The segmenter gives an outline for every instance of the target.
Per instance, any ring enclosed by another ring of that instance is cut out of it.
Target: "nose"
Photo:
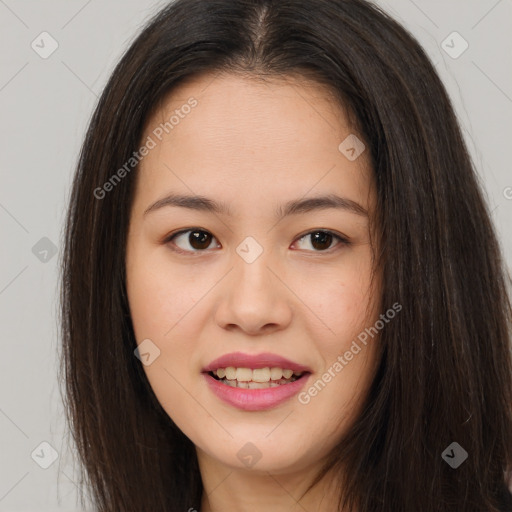
[[[225,330],[240,330],[249,335],[263,335],[284,329],[290,324],[292,317],[291,299],[293,295],[284,283],[285,279],[276,277],[280,274],[277,265],[272,263],[264,251],[255,261],[249,263],[235,253],[233,257],[234,268],[224,280],[223,286],[219,291],[221,301],[216,311],[216,323]]]

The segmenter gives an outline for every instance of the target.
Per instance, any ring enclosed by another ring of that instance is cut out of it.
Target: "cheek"
[[[311,297],[315,304],[314,310],[330,329],[332,334],[335,338],[346,337],[346,335],[361,327],[365,322],[368,299],[367,289],[360,286],[358,282],[348,277],[345,279],[330,279],[323,288],[316,291],[314,296]]]
[[[368,300],[367,288],[360,288],[356,283],[344,282],[334,282],[330,287],[329,299],[320,310],[319,315],[331,331],[329,336],[316,336],[311,339],[316,341],[317,349],[322,354],[324,379],[333,394],[325,393],[325,401],[341,404],[344,400],[348,400],[371,375],[376,348],[377,337],[370,337],[366,335],[366,329],[373,325],[378,316],[375,309],[367,312]],[[338,364],[343,364],[342,370]]]
[[[323,329],[329,327],[328,336],[313,337],[322,340],[323,347],[322,351],[332,357],[333,351],[340,350],[363,330],[374,322],[373,318],[377,316],[378,297],[371,292],[370,285],[371,259],[370,254],[360,251],[344,259],[342,264],[321,273],[310,273],[301,283],[301,290],[309,290],[306,296],[308,305],[324,323]]]
[[[159,402],[171,418],[176,421],[180,428],[185,429],[192,419],[189,415],[190,405],[190,396],[185,390],[187,383],[194,368],[194,362],[191,358],[191,348],[197,338],[196,323],[190,321],[190,317],[194,312],[193,306],[197,303],[197,295],[193,291],[197,283],[175,267],[165,263],[159,254],[150,250],[140,251],[136,249],[127,257],[127,291],[131,317],[137,344],[147,339],[151,340],[153,361],[142,367]],[[154,357],[155,350],[159,350],[158,355]]]
[[[188,314],[197,303],[200,297],[200,279],[190,271],[185,272],[177,266],[169,265],[161,255],[141,254],[134,253],[127,271],[127,291],[133,325],[137,340],[152,336],[163,339],[169,337],[176,324]]]
[[[333,429],[338,429],[352,419],[359,409],[358,405],[371,383],[378,353],[378,335],[368,335],[366,330],[373,326],[379,317],[379,297],[370,290],[371,253],[362,251],[352,258],[347,258],[342,268],[316,281],[311,277],[310,289],[315,291],[311,294],[312,308],[324,324],[329,327],[329,335],[318,336],[321,328],[325,333],[325,327],[321,325],[315,333],[309,333],[323,359],[323,368],[310,383],[306,391],[311,390],[309,397],[305,397],[305,401],[310,400],[304,410],[313,413],[320,418],[331,417],[337,419],[330,424]]]

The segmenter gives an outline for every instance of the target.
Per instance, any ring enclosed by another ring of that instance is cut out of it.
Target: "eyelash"
[[[347,246],[351,244],[346,238],[330,230],[320,229],[315,229],[297,237],[296,240],[301,240],[309,235],[317,233],[322,233],[327,234],[338,240],[338,244],[333,247],[335,248],[338,246]],[[169,244],[177,237],[185,233],[196,232],[206,233],[212,235],[213,239],[217,239],[208,231],[201,228],[188,228],[190,229],[181,230],[166,236],[162,243]],[[174,247],[170,248],[175,252],[182,254],[196,256],[209,251],[208,249],[200,250],[193,250],[191,251],[178,248],[173,242]],[[321,251],[315,250],[306,252],[319,253],[331,253],[333,248],[332,246],[331,248]]]

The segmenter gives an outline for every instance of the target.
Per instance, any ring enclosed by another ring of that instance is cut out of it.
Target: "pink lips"
[[[312,372],[309,368],[272,353],[263,353],[256,355],[250,355],[239,352],[234,352],[220,357],[209,363],[202,371],[207,372],[228,367],[257,369],[267,367],[277,367],[285,369],[290,369],[294,371]]]
[[[260,411],[274,407],[296,395],[305,384],[311,375],[311,370],[307,367],[271,353],[264,353],[254,356],[236,352],[221,357],[208,364],[203,370],[203,374],[210,389],[219,399],[237,408],[248,411]],[[248,389],[231,387],[212,377],[208,372],[230,366],[240,368],[240,367],[256,369],[267,367],[277,367],[305,373],[295,381],[272,388],[258,389]]]

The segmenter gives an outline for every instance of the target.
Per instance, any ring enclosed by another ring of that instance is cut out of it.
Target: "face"
[[[380,281],[370,290],[372,259],[369,225],[375,198],[367,149],[356,158],[360,148],[350,139],[339,147],[353,132],[340,108],[320,85],[298,80],[261,82],[231,75],[203,76],[180,85],[147,123],[143,141],[150,148],[139,166],[129,229],[126,259],[128,297],[136,340],[150,354],[143,368],[159,402],[175,423],[196,446],[199,456],[231,468],[280,473],[314,466],[331,450],[353,421],[374,374],[378,342],[367,336],[365,345],[360,335],[379,318]],[[176,200],[177,196],[201,196],[207,200]]]

